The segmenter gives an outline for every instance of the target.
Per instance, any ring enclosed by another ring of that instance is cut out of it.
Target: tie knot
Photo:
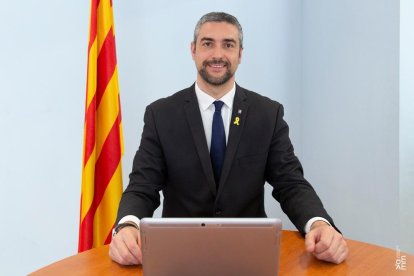
[[[220,112],[222,107],[224,104],[224,102],[220,101],[214,101],[213,103],[215,106],[215,110],[216,112]]]

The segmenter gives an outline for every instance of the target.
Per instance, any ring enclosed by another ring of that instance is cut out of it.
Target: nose
[[[223,49],[220,47],[214,47],[212,55],[213,60],[214,59],[221,59],[223,56]]]

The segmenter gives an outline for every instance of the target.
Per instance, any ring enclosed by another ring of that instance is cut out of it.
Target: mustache
[[[212,60],[207,60],[203,62],[203,66],[214,65],[221,65],[228,66],[229,64],[230,63],[222,59],[214,59]]]

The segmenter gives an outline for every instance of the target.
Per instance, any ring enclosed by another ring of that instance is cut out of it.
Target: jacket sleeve
[[[324,208],[322,203],[315,191],[308,181],[304,178],[302,166],[300,162],[294,153],[294,149],[289,138],[289,127],[283,118],[284,112],[282,105],[277,104],[277,113],[272,140],[270,146],[266,171],[266,181],[273,186],[272,196],[280,203],[282,209],[300,232],[305,235],[304,228],[306,223],[313,217],[322,217],[328,220],[333,227],[335,227],[333,221]]]
[[[139,148],[134,158],[132,171],[130,175],[130,181],[122,196],[118,211],[117,224],[122,217],[129,215],[133,215],[141,219],[144,217],[152,217],[153,213],[160,205],[160,191],[165,184],[166,174],[166,167],[163,153],[157,131],[156,121],[151,106],[147,106],[144,117],[144,127]]]

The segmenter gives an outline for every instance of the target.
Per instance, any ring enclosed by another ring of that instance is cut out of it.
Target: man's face
[[[234,75],[241,61],[242,51],[239,41],[239,33],[237,27],[231,24],[224,22],[207,22],[201,26],[199,32],[196,43],[191,44],[192,57],[195,62],[200,77],[207,83],[211,85],[218,86],[225,84],[230,80],[234,81]]]

